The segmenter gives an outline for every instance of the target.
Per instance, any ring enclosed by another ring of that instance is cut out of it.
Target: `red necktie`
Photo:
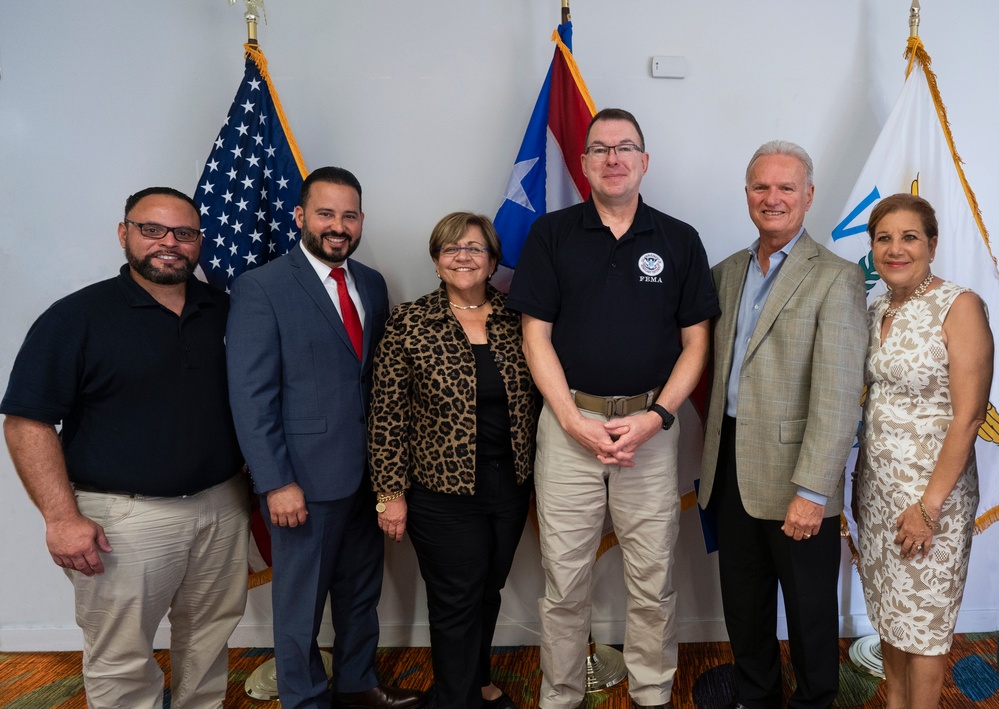
[[[341,266],[330,271],[330,276],[336,281],[342,319],[347,333],[352,343],[358,358],[362,359],[363,339],[362,327],[356,307],[347,289],[345,278],[345,271]]]

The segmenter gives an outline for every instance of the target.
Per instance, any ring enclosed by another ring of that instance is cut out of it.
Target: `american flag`
[[[227,292],[233,279],[242,273],[288,252],[298,240],[299,232],[293,216],[306,170],[269,76],[265,56],[256,44],[245,44],[245,73],[223,126],[215,142],[195,192],[195,201],[199,204],[204,235],[200,264],[208,283]]]

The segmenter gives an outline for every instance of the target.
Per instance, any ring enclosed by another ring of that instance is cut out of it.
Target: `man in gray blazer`
[[[329,709],[331,698],[317,640],[326,601],[330,597],[334,630],[333,669],[337,694],[332,699],[334,707],[412,708],[425,703],[417,692],[379,686],[374,663],[379,631],[376,609],[381,593],[384,544],[376,519],[376,503],[366,468],[366,421],[371,383],[371,359],[384,329],[388,310],[387,286],[379,273],[350,258],[362,235],[361,187],[354,175],[342,168],[326,167],[313,171],[304,182],[295,215],[303,239],[291,252],[239,277],[233,284],[227,334],[227,357],[231,403],[236,432],[271,532],[273,568],[273,622],[279,698],[284,709]]]
[[[783,591],[791,656],[798,686],[786,705],[793,709],[830,707],[838,689],[838,619],[837,582],[840,556],[839,515],[842,510],[844,469],[858,423],[867,339],[864,277],[859,267],[836,256],[812,240],[802,225],[813,198],[812,161],[801,147],[783,140],[762,145],[747,166],[746,192],[750,216],[760,234],[755,244],[730,256],[711,270],[723,311],[713,326],[713,371],[699,493],[700,505],[713,508],[717,516],[720,576],[725,618],[736,666],[738,708],[765,709],[782,707],[780,657],[777,636],[777,582]]]

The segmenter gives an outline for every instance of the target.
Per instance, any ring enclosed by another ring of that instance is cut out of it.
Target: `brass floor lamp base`
[[[276,671],[276,659],[272,658],[259,665],[250,675],[244,685],[247,695],[254,699],[265,701],[272,701],[278,699]],[[328,679],[332,678],[332,655],[325,651],[320,651]]]
[[[871,635],[859,638],[852,643],[849,649],[849,658],[858,670],[872,675],[881,679],[885,678],[883,666],[883,658],[880,645],[880,639],[878,635]]]
[[[590,639],[586,661],[586,693],[600,692],[619,683],[628,675],[622,653],[611,646],[595,643]]]

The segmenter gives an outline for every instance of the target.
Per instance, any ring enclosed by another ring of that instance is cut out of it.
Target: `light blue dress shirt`
[[[732,365],[728,380],[726,414],[731,417],[736,418],[738,391],[742,365],[748,349],[748,345],[758,323],[760,316],[782,266],[790,252],[804,231],[803,226],[792,240],[778,251],[770,255],[768,272],[764,274],[757,255],[760,242],[758,238],[748,249],[751,255],[746,278],[740,301],[732,360]],[[799,486],[798,495],[809,501],[822,505],[826,503],[828,497]]]

